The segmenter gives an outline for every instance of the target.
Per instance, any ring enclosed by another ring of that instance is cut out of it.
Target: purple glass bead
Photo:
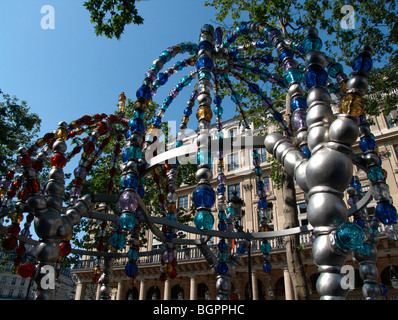
[[[223,32],[221,27],[217,27],[215,31],[216,39],[216,43],[217,45],[221,45],[222,43]]]
[[[217,178],[218,185],[219,184],[226,184],[226,176],[223,174],[219,174]]]
[[[84,179],[85,178],[87,173],[86,168],[82,166],[78,166],[74,171],[74,174],[76,178]]]
[[[82,189],[82,188],[81,184],[80,186],[76,185],[77,186],[73,186],[70,191],[70,196],[75,197],[80,197]]]
[[[120,195],[119,201],[120,205],[122,211],[135,211],[138,207],[138,199],[135,193],[135,192],[127,190]]]
[[[306,127],[306,112],[304,109],[298,108],[300,109],[295,110],[292,117],[292,126],[295,131],[296,131],[304,127]]]
[[[145,76],[153,81],[155,81],[157,77],[157,75],[155,71],[151,69],[147,71],[145,75]]]
[[[256,167],[260,166],[261,162],[262,161],[258,158],[253,158],[253,165]]]

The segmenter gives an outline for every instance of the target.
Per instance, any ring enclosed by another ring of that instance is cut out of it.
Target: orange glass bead
[[[75,129],[79,128],[78,127],[78,123],[76,121],[72,121],[70,124],[70,126],[74,128]]]
[[[54,167],[57,167],[64,168],[66,164],[66,160],[65,156],[60,153],[55,153],[50,159],[50,165]]]
[[[20,212],[16,212],[11,215],[11,221],[14,223],[18,223],[18,224],[22,222],[24,218],[23,214]]]
[[[187,116],[185,116],[182,118],[182,122],[183,124],[187,124],[189,121],[189,117]]]
[[[18,199],[22,201],[27,201],[28,197],[29,197],[29,193],[25,190],[21,190],[18,194]]]
[[[176,204],[174,203],[169,203],[167,206],[167,211],[170,212],[174,212],[176,209]]]
[[[348,89],[346,81],[342,81],[339,83],[340,89],[343,93],[347,93],[346,92]]]
[[[211,120],[213,115],[210,107],[208,106],[200,106],[196,114],[196,116],[198,120],[204,118]]]
[[[6,193],[6,191],[2,186],[0,189],[0,198],[4,197]]]
[[[138,98],[136,102],[134,104],[134,109],[140,109],[145,112],[146,112],[148,107],[148,103],[146,99],[144,98]]]
[[[170,263],[166,263],[163,267],[163,269],[164,273],[168,273],[172,272],[173,268],[173,267]]]
[[[339,112],[343,114],[349,114],[357,117],[361,115],[362,114],[364,109],[364,105],[362,99],[360,95],[353,93],[351,93],[346,95],[341,99],[339,107]]]
[[[45,144],[45,140],[42,138],[41,138],[37,140],[36,143],[39,147],[43,147]]]

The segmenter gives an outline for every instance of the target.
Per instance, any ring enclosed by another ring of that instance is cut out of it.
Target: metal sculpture
[[[168,48],[154,61],[137,93],[133,117],[127,120],[124,116],[126,97],[120,94],[118,114],[85,116],[69,124],[61,122],[56,130],[40,139],[29,149],[21,149],[17,166],[1,182],[1,195],[8,199],[3,202],[1,216],[17,214],[13,221],[14,229],[2,227],[2,231],[9,234],[2,246],[10,250],[27,240],[27,229],[19,235],[20,214],[24,212],[34,215],[35,231],[39,238],[36,254],[39,263],[34,276],[39,288],[38,300],[54,299],[54,290],[43,284],[44,270],[47,265],[56,268],[58,257],[73,252],[106,257],[107,264],[102,278],[101,299],[109,299],[109,287],[112,257],[128,257],[125,274],[133,279],[137,275],[139,257],[147,254],[162,253],[161,279],[176,277],[175,245],[183,243],[198,246],[217,277],[217,300],[229,299],[232,276],[251,240],[261,240],[265,272],[270,272],[268,239],[313,230],[316,237],[313,247],[314,262],[320,273],[317,283],[317,290],[322,299],[344,299],[348,291],[341,286],[342,277],[341,270],[349,253],[354,251],[366,284],[363,289],[365,297],[372,299],[378,296],[375,237],[366,240],[360,224],[360,212],[371,199],[372,189],[348,210],[342,196],[352,180],[353,165],[357,165],[366,171],[373,185],[373,195],[379,204],[371,227],[376,229],[378,221],[388,224],[396,223],[396,210],[390,203],[385,180],[363,110],[361,96],[367,89],[366,73],[371,69],[372,48],[365,44],[354,63],[354,73],[350,80],[344,73],[342,66],[321,52],[322,42],[314,28],[308,30],[303,44],[284,38],[278,29],[265,24],[244,22],[224,38],[221,28],[205,25],[201,30],[198,44],[184,43]],[[266,209],[267,203],[258,156],[254,149],[264,147],[283,165],[287,173],[294,177],[298,186],[307,194],[309,226],[277,231],[267,231]],[[226,177],[223,172],[224,156],[233,148],[252,148],[261,223],[259,232],[244,233],[238,204],[225,198]],[[125,139],[119,195],[94,196],[81,195],[83,181],[112,136],[117,138],[109,184],[111,190],[121,151],[121,141]],[[70,248],[69,242],[72,229],[83,217],[114,222],[115,228],[109,243],[114,249],[121,249],[127,244],[126,233],[129,237],[129,251],[121,253],[106,253],[101,242],[97,251],[90,252]],[[196,228],[178,223],[176,219],[176,177],[179,161],[188,155],[193,155],[197,159],[196,186],[192,196],[198,211],[194,221]],[[176,140],[176,148],[154,156],[156,137],[165,113],[180,91],[189,85],[194,78],[199,78],[185,110]],[[246,84],[250,93],[258,96],[264,105],[264,117],[271,116],[277,121],[284,134],[272,133],[265,137],[253,136],[241,104],[241,98],[229,79],[230,75]],[[263,81],[267,80],[286,89],[291,102],[293,134],[283,117],[257,83],[252,82],[243,75],[243,70],[260,76]],[[221,86],[227,88],[241,116],[245,134],[233,139],[223,137],[222,126]],[[143,118],[153,95],[176,72],[190,66],[197,67],[184,77],[163,102],[149,128],[144,127]],[[151,216],[141,199],[145,191],[143,177],[154,170],[159,192],[161,218]],[[75,178],[69,205],[64,207],[63,198],[65,191],[63,169],[70,158],[84,149],[79,165],[74,171]],[[163,248],[155,252],[139,252],[139,226],[144,222],[164,244]],[[194,144],[184,146],[185,130],[196,101],[199,105],[196,115],[198,121],[197,136]],[[104,200],[118,204],[115,214],[92,211],[93,202]],[[44,188],[40,188],[37,177],[44,160],[50,155],[51,170]],[[86,131],[90,132],[83,144],[68,154],[66,140]],[[176,229],[203,235],[199,240],[175,239]],[[160,72],[164,65],[180,53],[190,53],[190,58],[178,62],[164,72]],[[330,106],[332,91],[341,99],[339,113],[335,120]],[[211,186],[213,158],[218,158],[217,195]],[[284,68],[284,78],[269,72],[263,66],[274,62]],[[207,242],[213,235],[220,239],[217,256],[209,250]],[[216,139],[211,139],[210,131],[213,114],[210,106],[213,101],[217,132]],[[218,230],[212,230],[215,219],[210,211],[218,197]],[[354,155],[351,148],[359,136],[364,155]],[[164,169],[168,193],[163,196],[159,174]],[[234,46],[234,41],[243,36],[252,36],[252,41]],[[305,56],[305,65],[299,64],[294,58],[295,51]],[[231,239],[240,239],[236,253],[231,253]],[[267,50],[266,54],[245,55],[251,50]],[[12,183],[15,171],[21,168],[23,174]],[[11,200],[19,189],[18,200],[14,208]],[[274,48],[279,56],[275,59],[269,54]],[[306,84],[308,91],[306,98],[301,82]],[[354,223],[348,222],[349,216],[354,216]],[[31,157],[42,147],[36,158]],[[16,265],[16,269],[23,270],[24,266]],[[329,77],[336,79],[337,83],[332,82]],[[164,225],[161,231],[157,224]],[[214,100],[211,96],[214,88]]]

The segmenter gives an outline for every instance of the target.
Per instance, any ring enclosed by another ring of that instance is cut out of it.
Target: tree
[[[120,38],[124,31],[125,26],[133,23],[138,25],[143,23],[144,19],[139,15],[135,5],[135,0],[92,0],[84,2],[85,8],[91,13],[91,21],[95,26],[95,32],[98,37],[104,35],[108,38],[112,39],[113,37]]]
[[[37,114],[33,113],[29,113],[29,108],[26,101],[19,101],[17,97],[5,94],[0,91],[2,95],[2,101],[0,101],[0,175],[4,176],[15,163],[18,149],[21,147],[29,147],[34,137],[36,136],[40,129],[41,120]]]

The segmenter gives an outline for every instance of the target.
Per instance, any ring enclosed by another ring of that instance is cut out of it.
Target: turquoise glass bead
[[[322,40],[317,36],[310,35],[305,38],[302,44],[303,46],[302,50],[306,53],[311,50],[321,50],[322,46]]]
[[[374,183],[378,181],[381,181],[385,179],[384,173],[382,168],[377,166],[372,166],[374,167],[369,168],[367,174],[368,177],[371,182]]]
[[[223,251],[225,252],[220,252],[218,255],[218,257],[219,261],[223,262],[227,261],[228,257],[228,256],[227,252]]]
[[[366,243],[364,243],[364,244],[360,246],[357,250],[360,255],[365,256],[369,256],[371,254],[372,250],[372,248]]]
[[[263,242],[260,248],[260,249],[263,254],[269,254],[271,251],[271,244],[270,246],[269,242]]]
[[[197,164],[200,165],[212,165],[211,150],[199,150],[197,153]]]
[[[119,219],[119,225],[122,229],[129,230],[134,228],[135,224],[135,218],[133,214],[124,212]]]
[[[339,249],[345,252],[354,250],[358,248],[363,244],[365,237],[363,230],[356,224],[349,222],[343,222],[336,230],[336,244]]]
[[[220,106],[215,106],[214,109],[214,114],[217,116],[222,116],[223,112],[223,108]]]
[[[335,78],[338,73],[343,71],[343,67],[340,63],[336,62],[332,62],[327,68],[327,70],[330,76],[334,78]]]
[[[206,211],[202,210],[197,213],[194,219],[194,223],[197,229],[200,230],[210,230],[213,228],[214,222],[214,218],[212,214],[208,211]]]
[[[225,220],[227,217],[225,212],[224,211],[220,211],[218,214],[218,219],[221,220]]]
[[[182,78],[181,83],[183,86],[187,86],[190,85],[190,84],[192,80],[189,76],[186,76]]]
[[[236,214],[235,213],[235,209],[232,207],[228,207],[227,210],[227,214],[232,215]]]
[[[126,242],[126,240],[124,234],[120,232],[116,232],[110,237],[109,241],[110,245],[115,249],[121,249],[125,246]]]
[[[235,103],[237,104],[241,102],[241,97],[238,93],[234,92],[231,96],[231,100]]]
[[[135,249],[130,248],[128,252],[128,256],[129,260],[137,260],[138,258],[138,251]]]
[[[288,85],[294,82],[296,82],[301,83],[303,79],[303,72],[299,69],[293,68],[286,71],[284,78]]]

